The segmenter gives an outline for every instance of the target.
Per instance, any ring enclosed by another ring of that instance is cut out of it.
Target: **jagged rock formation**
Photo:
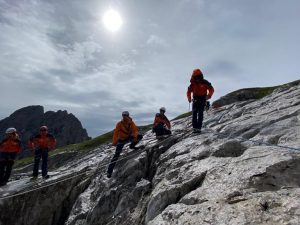
[[[271,95],[256,101],[245,101],[232,104],[208,113],[205,117],[205,128],[200,135],[191,133],[191,117],[173,121],[173,135],[163,140],[156,140],[152,133],[147,132],[142,143],[146,145],[145,150],[133,151],[125,148],[110,180],[106,178],[107,164],[110,160],[115,149],[110,145],[104,145],[83,157],[77,159],[54,172],[50,182],[87,170],[87,175],[80,175],[81,183],[78,177],[71,177],[67,184],[54,185],[43,189],[7,199],[0,199],[0,224],[10,225],[39,224],[93,225],[116,224],[120,225],[135,224],[163,225],[180,224],[203,224],[246,224],[300,224],[300,116],[300,85],[291,87],[276,89]],[[18,181],[14,181],[0,192],[0,197],[32,188],[26,181],[30,178],[24,178]],[[33,212],[30,206],[35,206],[41,214]],[[11,213],[16,217],[8,219],[6,213]],[[56,203],[48,204],[52,197]]]
[[[80,121],[72,114],[70,114],[66,111],[62,111],[60,110],[56,112],[50,111],[44,113],[44,109],[43,106],[29,106],[20,109],[16,111],[8,117],[0,121],[0,136],[3,137],[5,130],[9,127],[15,127],[19,132],[23,143],[25,147],[28,140],[32,135],[38,132],[39,127],[43,125],[47,125],[50,131],[56,138],[58,147],[81,142],[89,139],[87,132],[82,126]],[[22,154],[26,155],[26,151]]]

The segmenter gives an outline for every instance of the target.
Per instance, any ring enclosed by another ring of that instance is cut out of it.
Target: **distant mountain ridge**
[[[56,137],[57,141],[57,147],[59,147],[67,145],[81,142],[90,139],[86,130],[83,128],[81,123],[73,114],[69,113],[65,110],[64,111],[60,110],[56,112],[50,111],[44,112],[44,107],[39,105],[32,106],[28,106],[17,110],[8,117],[0,121],[0,136],[3,137],[7,128],[11,127],[15,127],[18,131],[21,137],[22,142],[26,149],[26,143],[29,138],[33,135],[37,133],[40,126],[44,125],[48,126],[50,132]],[[25,150],[23,154],[27,156],[28,152]]]

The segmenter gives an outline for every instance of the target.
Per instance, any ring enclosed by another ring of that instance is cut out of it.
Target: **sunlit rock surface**
[[[257,101],[250,100],[231,104],[205,114],[204,127],[201,134],[192,134],[191,117],[173,121],[173,135],[158,141],[151,132],[146,133],[142,142],[145,146],[145,150],[133,151],[125,147],[110,179],[106,177],[107,166],[115,150],[111,145],[104,145],[87,154],[84,158],[78,158],[54,171],[50,181],[37,181],[37,184],[32,184],[27,177],[11,182],[0,191],[1,197],[31,189],[38,184],[43,185],[65,178],[72,177],[66,182],[57,184],[19,196],[0,200],[0,224],[10,225],[39,224],[93,225],[110,224],[147,224],[152,225],[197,224],[300,224],[300,105],[300,85],[276,89],[272,94]],[[12,214],[12,218],[5,215],[6,211]]]

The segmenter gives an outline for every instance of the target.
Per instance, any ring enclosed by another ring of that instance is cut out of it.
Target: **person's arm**
[[[191,102],[192,86],[192,83],[188,88],[187,93],[187,97],[189,102]]]
[[[120,126],[119,122],[116,126],[116,127],[114,131],[112,143],[112,145],[116,145],[117,144],[117,140],[119,135],[120,130]]]
[[[52,150],[55,148],[57,142],[56,141],[56,140],[53,135],[49,135],[48,149],[51,151]]]
[[[18,144],[17,150],[17,154],[21,152],[22,150],[22,144],[20,140],[21,139],[17,139],[16,141]]]
[[[171,124],[167,117],[166,118],[166,125],[169,130],[171,129]]]
[[[32,150],[33,150],[35,146],[34,143],[34,137],[31,137],[28,142],[27,144],[29,149]]]
[[[212,83],[209,83],[208,88],[208,92],[207,97],[208,95],[209,99],[211,98],[214,92],[214,89],[212,85],[210,84]]]
[[[3,144],[4,140],[3,139],[0,143],[0,153],[3,149]]]

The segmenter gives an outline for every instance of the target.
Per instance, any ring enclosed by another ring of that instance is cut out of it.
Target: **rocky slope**
[[[299,85],[300,84],[300,80],[297,80],[280,86],[269,87],[253,88],[251,88],[241,89],[230,93],[213,102],[212,106],[215,108],[221,107],[230,104],[237,102],[251,100],[257,100],[265,96],[270,94],[277,88],[288,88]]]
[[[48,126],[50,132],[56,137],[57,141],[57,147],[64,146],[69,144],[78,143],[89,139],[87,132],[82,126],[81,122],[72,114],[70,114],[66,111],[62,111],[60,110],[56,112],[51,111],[45,112],[43,106],[29,106],[20,109],[16,111],[8,117],[0,121],[0,137],[3,137],[5,130],[9,127],[15,127],[19,132],[23,143],[25,148],[28,140],[33,134],[36,134],[40,126],[44,125]],[[26,149],[23,153],[24,155],[28,155]]]
[[[142,142],[147,148],[139,151],[130,151],[126,146],[110,180],[106,177],[107,164],[115,150],[111,145],[103,145],[81,158],[75,160],[52,172],[50,180],[31,183],[26,175],[21,179],[10,182],[8,186],[0,189],[0,224],[6,225],[43,224],[89,225],[116,224],[120,225],[131,224],[167,225],[176,224],[273,224],[300,224],[300,86],[284,87],[277,89],[270,95],[256,101],[245,101],[231,104],[205,114],[205,127],[200,135],[193,134],[191,130],[191,117],[173,121],[173,135],[163,140],[156,140],[153,133],[147,132]]]

